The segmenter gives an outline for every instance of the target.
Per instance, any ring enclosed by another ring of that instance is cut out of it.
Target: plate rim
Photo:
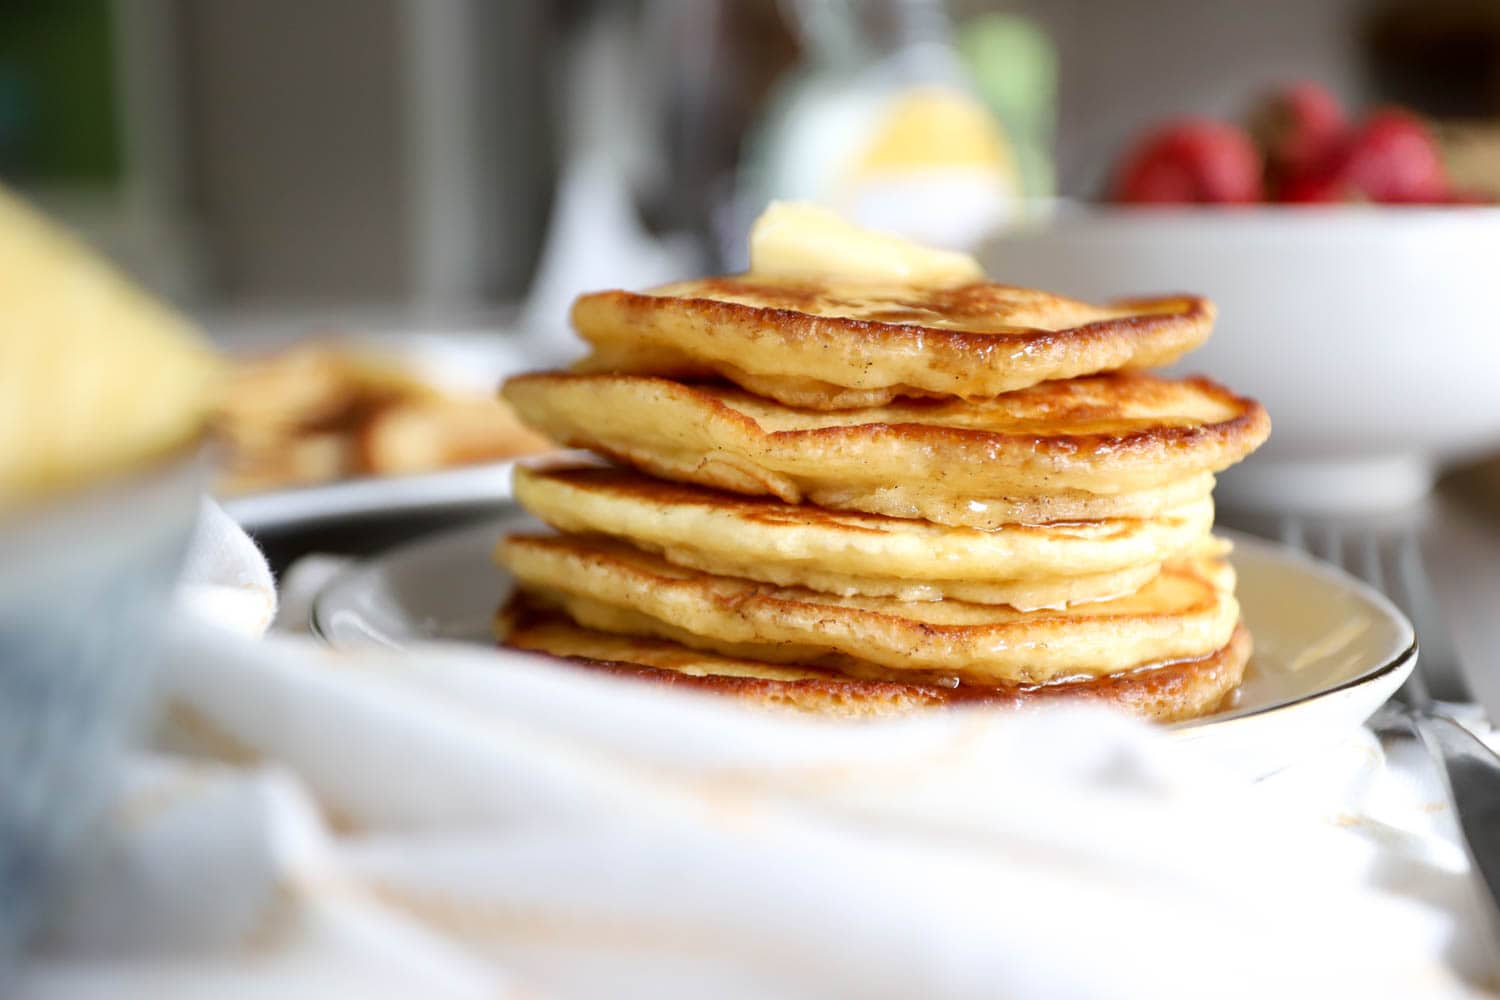
[[[1367,685],[1409,668],[1418,658],[1421,649],[1411,621],[1388,597],[1348,571],[1284,543],[1228,528],[1216,528],[1214,533],[1234,542],[1230,558],[1243,549],[1257,551],[1259,557],[1297,564],[1297,568],[1309,572],[1358,595],[1399,626],[1407,638],[1400,651],[1338,683],[1283,700],[1249,708],[1243,711],[1211,715],[1164,725],[1162,730],[1183,735],[1256,719]],[[309,606],[308,627],[311,634],[331,648],[341,648],[323,626],[325,601],[332,592],[359,573],[369,571],[373,563],[426,547],[437,546],[462,536],[505,530],[510,523],[529,519],[541,525],[540,520],[511,501],[509,510],[499,516],[479,522],[435,531],[349,564],[327,581],[315,594]]]
[[[1344,568],[1313,556],[1284,542],[1276,541],[1235,529],[1215,528],[1213,533],[1231,539],[1237,552],[1241,547],[1257,550],[1264,556],[1298,564],[1300,568],[1353,591],[1378,608],[1384,616],[1397,624],[1406,635],[1405,646],[1384,662],[1368,667],[1355,676],[1335,684],[1288,700],[1251,708],[1244,711],[1211,715],[1172,724],[1166,728],[1173,731],[1202,730],[1211,727],[1227,726],[1322,699],[1372,683],[1414,665],[1420,653],[1419,641],[1410,619],[1386,595]]]
[[[510,488],[512,471],[520,456],[419,473],[388,476],[357,476],[329,482],[247,493],[219,499],[220,504],[248,533],[277,532],[317,526],[344,519],[432,512],[482,505],[487,506],[511,504]],[[433,538],[429,535],[411,540],[415,543]]]

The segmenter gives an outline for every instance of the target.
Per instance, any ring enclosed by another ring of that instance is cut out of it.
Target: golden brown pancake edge
[[[513,478],[515,498],[521,505],[562,533],[605,534],[659,555],[676,564],[707,572],[845,595],[897,596],[907,600],[957,599],[974,603],[1008,604],[1022,609],[1052,607],[1124,595],[1147,583],[1167,559],[1211,544],[1212,501],[1204,498],[1153,518],[1125,518],[1056,524],[1010,525],[987,531],[865,513],[833,511],[808,504],[790,505],[773,498],[747,496],[651,478],[632,470],[591,465],[553,463],[549,468],[518,466]]]
[[[1141,591],[1112,601],[1079,605],[1059,611],[1018,612],[1008,608],[952,601],[905,602],[889,598],[846,598],[795,588],[783,588],[681,568],[621,542],[596,537],[509,535],[498,554],[523,589],[546,596],[582,624],[605,631],[656,636],[700,648],[766,661],[847,657],[893,669],[953,675],[973,683],[1041,683],[1071,676],[1114,673],[1148,662],[1202,656],[1225,643],[1238,615],[1228,563],[1212,558],[1173,563]]]
[[[542,607],[521,594],[497,615],[497,633],[503,647],[548,655],[587,669],[662,685],[717,694],[757,708],[782,709],[840,718],[877,718],[962,705],[1009,709],[1068,703],[1092,703],[1110,706],[1153,721],[1166,723],[1201,717],[1219,710],[1241,682],[1252,649],[1249,631],[1239,623],[1225,646],[1204,657],[1152,665],[1095,679],[1042,685],[1005,685],[955,688],[907,681],[887,673],[888,679],[858,679],[824,668],[761,664],[694,650],[666,640],[612,635],[584,628],[554,609]]]
[[[1252,452],[1269,434],[1269,419],[1261,405],[1202,377],[1174,380],[1127,372],[1039,385],[995,400],[920,402],[833,414],[795,410],[724,387],[691,385],[653,377],[542,372],[513,377],[502,392],[528,423],[567,446],[588,448],[653,475],[741,493],[778,496],[781,500],[942,521],[942,504],[922,505],[928,494],[959,508],[974,502],[990,505],[1000,521],[1032,520],[1017,514],[1043,514],[1045,519],[1108,516],[1115,497],[1132,512],[1153,505],[1128,503],[1136,493],[1165,490],[1228,467]],[[1204,421],[1186,420],[1176,412],[1190,402],[1209,412]],[[1120,415],[1154,407],[1166,409],[1160,418]],[[1065,406],[1073,409],[1073,431],[1058,414]],[[780,428],[766,430],[752,413]]]
[[[579,370],[688,377],[719,376],[789,405],[826,409],[878,405],[900,396],[987,397],[1037,384],[1122,368],[1154,367],[1169,364],[1207,339],[1216,312],[1209,300],[1187,295],[1123,301],[1100,307],[1029,289],[983,282],[947,287],[889,287],[739,275],[680,282],[644,293],[613,290],[582,295],[571,310],[574,327],[596,349]]]

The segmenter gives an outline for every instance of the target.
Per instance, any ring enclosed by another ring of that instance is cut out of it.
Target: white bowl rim
[[[996,234],[1002,240],[1010,236],[1098,223],[1124,228],[1153,228],[1163,225],[1200,227],[1235,231],[1273,225],[1278,229],[1291,228],[1324,232],[1344,228],[1399,230],[1436,227],[1493,227],[1500,223],[1500,204],[1493,205],[1271,204],[1235,205],[1126,205],[1077,201],[1057,201],[1043,211],[1019,217],[1013,226]]]

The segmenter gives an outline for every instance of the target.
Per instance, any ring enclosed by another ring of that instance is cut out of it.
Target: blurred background
[[[995,116],[1005,143],[1005,193],[1089,199],[1101,195],[1119,154],[1148,123],[1189,115],[1240,118],[1256,95],[1284,81],[1315,79],[1350,107],[1399,101],[1438,122],[1449,162],[1472,187],[1500,186],[1500,4],[1478,0],[1038,0],[925,2],[810,0],[318,0],[4,0],[0,52],[0,175],[91,236],[146,283],[197,311],[339,307],[464,316],[516,307],[536,277],[563,188],[571,182],[621,248],[644,232],[658,251],[697,270],[734,265],[744,225],[767,194],[812,193],[837,166],[838,142],[891,79],[870,69],[894,54],[916,52],[905,78],[959,82]],[[955,159],[978,163],[982,153],[954,148]]]
[[[0,177],[82,232],[142,282],[191,312],[232,352],[254,356],[325,331],[381,336],[477,399],[509,371],[562,361],[577,350],[565,324],[575,294],[745,267],[748,225],[771,198],[818,200],[867,225],[976,254],[994,279],[1090,298],[1187,290],[1212,296],[1221,308],[1216,337],[1188,363],[1264,400],[1278,427],[1266,451],[1224,481],[1227,504],[1274,510],[1396,508],[1420,500],[1440,472],[1496,451],[1500,421],[1490,385],[1500,345],[1488,323],[1492,263],[1500,252],[1500,0],[658,0],[0,0]],[[237,452],[230,493],[459,464],[537,447],[510,426],[484,439],[494,402],[439,412],[416,384],[395,392],[390,368],[304,353],[277,368],[248,371],[228,404]],[[424,420],[429,443],[386,460],[370,440],[410,442]],[[421,408],[371,429],[396,396]]]

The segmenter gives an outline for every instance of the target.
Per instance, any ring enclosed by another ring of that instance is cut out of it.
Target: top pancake
[[[886,406],[833,413],[794,409],[725,386],[688,384],[644,376],[538,373],[509,379],[502,392],[527,422],[558,442],[597,451],[661,477],[796,502],[988,529],[1007,523],[1115,516],[1150,516],[1207,494],[1213,473],[1241,459],[1266,439],[1270,423],[1262,407],[1203,378],[1172,380],[1140,374],[1117,374],[1051,382],[1001,396],[968,402],[908,400]]]
[[[737,276],[676,283],[644,293],[609,291],[582,296],[573,306],[572,323],[595,351],[579,365],[579,371],[632,373],[686,378],[722,376],[757,394],[808,409],[840,409],[882,405],[899,396],[988,397],[1048,381],[1125,368],[1151,367],[1170,363],[1206,340],[1215,312],[1208,300],[1189,296],[1135,300],[1099,307],[1038,291],[984,283],[938,288]]]

